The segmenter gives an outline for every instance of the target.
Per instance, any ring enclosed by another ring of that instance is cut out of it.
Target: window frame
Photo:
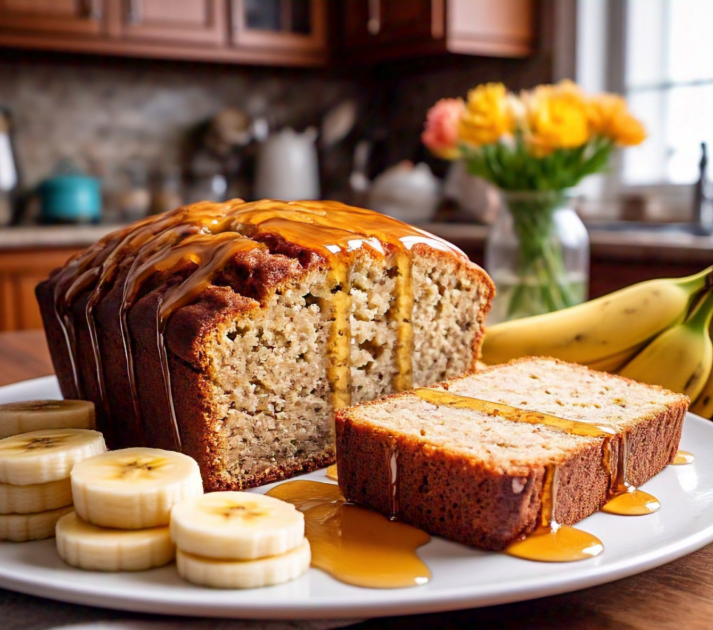
[[[627,95],[625,82],[626,66],[627,0],[577,0],[577,15],[580,20],[586,11],[584,5],[590,2],[601,2],[603,6],[603,41],[598,42],[599,50],[585,50],[579,37],[577,44],[577,80],[584,83],[584,88],[593,91],[607,91]],[[694,183],[686,184],[678,184],[662,182],[647,184],[625,184],[622,179],[623,173],[622,155],[620,150],[613,155],[610,171],[600,177],[597,186],[590,188],[588,197],[609,204],[614,204],[621,208],[626,197],[643,197],[654,202],[647,205],[647,219],[688,221],[693,217]],[[599,66],[595,71],[601,75],[600,85],[587,85],[582,76],[585,64]],[[581,28],[587,26],[578,21],[577,30],[581,36]]]

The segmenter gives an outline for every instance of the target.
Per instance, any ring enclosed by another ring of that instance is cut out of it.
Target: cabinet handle
[[[230,0],[229,7],[231,25],[231,29],[235,32],[242,30],[244,17],[244,9],[240,0]]]
[[[103,0],[88,0],[85,4],[85,13],[86,17],[92,20],[101,20],[103,17]]]
[[[368,33],[374,36],[378,35],[381,30],[381,0],[369,0],[368,4],[369,16],[367,24]]]
[[[432,9],[431,22],[431,35],[434,40],[442,39],[445,35],[445,7],[444,0],[432,0],[431,5]]]
[[[128,0],[127,7],[126,15],[126,19],[129,24],[137,24],[141,22],[141,0]]]

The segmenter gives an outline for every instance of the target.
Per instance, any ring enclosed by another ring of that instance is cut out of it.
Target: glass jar
[[[502,208],[488,235],[485,254],[485,265],[496,286],[496,295],[488,320],[489,324],[555,311],[581,303],[587,299],[589,275],[589,240],[586,228],[562,191],[530,191],[516,192],[502,191]]]

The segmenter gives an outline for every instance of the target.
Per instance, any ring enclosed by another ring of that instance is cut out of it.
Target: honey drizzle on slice
[[[389,483],[389,519],[393,521],[398,520],[399,508],[399,484],[398,465],[399,453],[396,442],[392,437],[389,442],[385,443],[385,454]]]
[[[306,480],[284,482],[270,490],[265,494],[292,503],[305,517],[305,534],[310,543],[312,554],[311,565],[325,571],[340,581],[357,586],[371,588],[404,588],[426,584],[431,576],[429,569],[416,553],[417,549],[429,541],[431,536],[421,530],[401,522],[391,521],[380,513],[346,502],[337,485]]]
[[[601,507],[601,511],[612,514],[626,516],[638,516],[650,514],[660,509],[661,505],[656,497],[631,485],[628,480],[629,444],[629,433],[624,429],[620,434],[622,439],[619,448],[619,454],[617,463],[616,474],[612,480],[611,476],[608,494],[608,501]]]
[[[670,465],[677,465],[675,466],[691,464],[695,461],[695,457],[692,453],[685,451],[679,450],[676,454],[673,461]]]
[[[197,261],[199,282],[184,281],[165,295],[156,322],[156,339],[167,395],[170,391],[170,377],[163,335],[169,317],[178,308],[195,300],[210,283],[217,266],[212,266],[214,272],[204,273],[201,268],[210,264],[200,252],[190,250],[203,248],[190,235],[201,234],[217,248],[227,232],[236,240],[251,242],[258,248],[258,242],[274,236],[317,253],[332,263],[329,282],[342,287],[325,306],[334,320],[330,333],[332,343],[329,376],[335,407],[347,405],[351,402],[349,352],[349,279],[353,252],[365,246],[383,255],[395,254],[398,273],[395,295],[398,326],[396,352],[397,374],[393,383],[395,390],[408,389],[412,382],[411,358],[413,343],[411,321],[413,301],[410,248],[421,243],[467,260],[465,254],[447,242],[384,215],[334,202],[279,202],[268,200],[251,203],[235,200],[221,204],[202,202],[144,219],[109,235],[72,260],[59,272],[54,293],[55,313],[66,343],[77,397],[83,397],[71,308],[76,299],[88,288],[91,292],[85,314],[89,331],[100,399],[107,400],[94,309],[118,275],[119,265],[133,257],[125,283],[119,318],[128,381],[137,422],[142,424],[127,322],[128,312],[146,280],[156,272],[169,276],[188,260]],[[174,405],[170,403],[173,426],[176,430]],[[174,250],[184,248],[177,260]]]
[[[634,516],[650,514],[660,508],[660,502],[650,494],[633,487],[628,481],[629,437],[627,429],[621,430],[609,423],[593,423],[562,418],[543,413],[520,409],[501,403],[497,403],[428,388],[419,388],[413,391],[421,399],[433,404],[465,409],[470,409],[510,421],[542,425],[571,434],[602,439],[602,465],[609,478],[607,501],[601,509],[605,512],[620,515]],[[552,490],[543,489],[543,514],[549,514],[545,520],[555,525],[546,526],[542,523],[531,536],[539,536],[548,531],[562,539],[558,545],[564,544],[563,540],[586,542],[582,532],[573,528],[565,529],[554,521],[554,504],[557,490],[555,486]],[[616,463],[613,456],[613,441],[619,435],[621,439]],[[556,470],[546,475],[546,482],[556,484]],[[592,556],[588,550],[582,555],[573,554],[573,560]],[[552,498],[550,506],[544,497],[549,494]],[[519,545],[516,549],[530,548]],[[580,532],[574,535],[571,530]]]
[[[546,562],[568,562],[588,559],[598,555],[604,550],[603,543],[596,536],[573,527],[557,523],[555,518],[558,484],[558,467],[554,464],[547,464],[545,468],[540,512],[538,525],[532,533],[510,544],[505,550],[506,554],[525,559]]]
[[[482,400],[466,396],[453,394],[449,392],[427,388],[417,388],[414,392],[418,397],[429,403],[457,408],[475,410],[496,417],[511,421],[546,426],[579,436],[601,438],[617,435],[618,431],[613,425],[606,423],[595,423],[566,419],[540,412],[526,410],[510,406],[505,404]]]

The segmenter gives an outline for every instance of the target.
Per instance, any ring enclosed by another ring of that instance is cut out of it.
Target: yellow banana
[[[709,419],[713,418],[713,374],[711,374],[703,389],[695,401],[690,407],[690,411],[702,417]]]
[[[708,331],[713,313],[713,292],[710,293],[686,322],[677,325],[659,335],[623,368],[619,371],[620,375],[648,384],[659,385],[678,393],[688,395],[692,400],[697,398],[702,391],[710,375],[713,364],[713,344]]]
[[[702,417],[709,419],[713,418],[713,369],[708,379],[701,392],[690,407],[690,411]],[[709,334],[713,331],[709,330]]]
[[[713,266],[698,274],[686,278],[653,280],[637,284],[586,303],[555,312],[487,327],[482,352],[482,361],[491,365],[528,355],[553,357],[568,361],[590,364],[645,344],[665,330],[683,321],[700,292],[713,286]]]
[[[637,354],[644,348],[646,344],[641,344],[609,356],[586,364],[589,368],[600,371],[612,373],[615,373],[625,365]]]

